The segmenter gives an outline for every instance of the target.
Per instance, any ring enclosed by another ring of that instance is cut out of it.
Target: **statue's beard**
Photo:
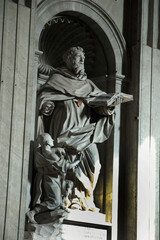
[[[76,75],[84,75],[85,71],[84,64],[74,64],[73,66],[73,70]]]

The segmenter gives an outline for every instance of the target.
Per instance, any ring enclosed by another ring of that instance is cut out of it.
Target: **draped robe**
[[[107,106],[106,102],[110,97],[110,95],[98,89],[92,81],[86,78],[87,79],[80,80],[67,70],[61,69],[63,70],[57,70],[41,88],[38,95],[38,134],[44,132],[48,132],[54,140],[55,147],[61,147],[73,150],[82,154],[82,158],[80,164],[76,167],[74,171],[76,178],[79,183],[75,188],[76,189],[75,194],[77,198],[79,198],[84,209],[94,209],[93,197],[93,193],[98,177],[100,169],[100,163],[98,151],[96,145],[96,143],[104,142],[109,136],[114,125],[115,113],[109,109],[106,115],[100,116],[98,113],[98,119],[94,123],[92,120],[92,111],[96,116],[96,109]],[[54,103],[55,107],[52,114],[49,116],[43,116],[40,112],[42,105],[48,101]],[[92,99],[96,100],[92,105]],[[73,160],[75,159],[75,155],[73,153]]]

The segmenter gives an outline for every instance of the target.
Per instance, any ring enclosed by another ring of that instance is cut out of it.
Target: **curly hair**
[[[85,55],[83,48],[82,48],[78,46],[76,47],[72,47],[70,48],[64,53],[63,57],[63,61],[66,62],[69,58],[70,56],[74,56],[79,52],[81,52]]]

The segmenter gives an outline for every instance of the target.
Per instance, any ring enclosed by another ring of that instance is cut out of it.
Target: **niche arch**
[[[78,17],[82,21],[88,23],[93,32],[97,32],[97,34],[101,40],[105,52],[107,57],[108,69],[107,74],[110,75],[116,74],[125,75],[127,78],[128,72],[128,64],[126,46],[125,40],[115,24],[109,15],[96,4],[90,1],[86,0],[87,1],[79,0],[66,0],[68,1],[60,0],[46,0],[40,2],[37,9],[36,34],[36,46],[39,51],[39,42],[40,36],[43,30],[46,23],[52,20],[54,16],[58,15],[62,15],[66,14],[71,16]]]
[[[117,75],[121,82],[124,76],[129,77],[129,64],[125,41],[122,35],[118,29],[116,25],[108,14],[96,4],[88,0],[82,1],[84,0],[46,0],[39,2],[37,10],[36,33],[36,48],[44,53],[46,52],[41,47],[41,41],[43,37],[45,32],[46,24],[48,24],[55,20],[58,17],[63,17],[77,19],[79,20],[79,24],[83,24],[90,29],[90,32],[93,33],[98,40],[104,52],[104,60],[107,65],[106,69],[103,73],[105,79],[103,79],[106,83],[106,75],[111,76],[110,80],[115,81]],[[112,181],[113,174],[109,175],[110,179],[109,180],[110,184],[109,188],[112,188],[111,184],[116,187],[116,196],[114,201],[107,211],[108,215],[112,215],[110,220],[108,216],[108,222],[112,222],[113,226],[112,228],[114,233],[114,236],[117,235],[117,222],[118,182],[118,166],[116,171],[117,177],[114,183]],[[119,122],[116,126],[116,134],[113,136],[118,140],[119,136],[120,118],[121,117],[117,118]],[[111,201],[104,199],[106,194],[102,195],[101,192],[97,193],[101,196],[100,202]],[[116,157],[116,161],[118,161],[119,146],[116,146],[116,140],[113,146],[117,147]],[[44,58],[43,64],[50,64],[50,59],[49,62]],[[98,77],[93,74],[92,78]],[[50,33],[46,31],[46,36]],[[108,194],[108,198],[113,197]],[[102,207],[103,209],[107,206],[103,205]],[[114,140],[112,138],[111,146]],[[104,189],[101,188],[100,191]],[[112,159],[112,156],[109,157]],[[115,237],[112,238],[116,239]]]

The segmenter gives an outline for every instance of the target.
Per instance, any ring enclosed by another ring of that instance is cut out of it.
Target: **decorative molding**
[[[65,16],[55,16],[45,24],[43,29],[45,29],[48,25],[49,27],[52,26],[54,24],[56,24],[60,22],[63,23],[65,22],[69,24],[72,22],[71,18],[70,20],[68,16],[68,18]]]

